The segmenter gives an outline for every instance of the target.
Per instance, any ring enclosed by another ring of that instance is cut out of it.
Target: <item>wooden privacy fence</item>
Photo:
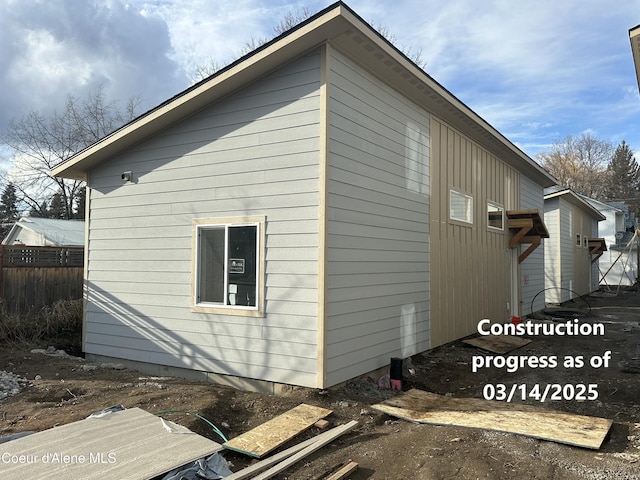
[[[10,313],[27,314],[48,305],[52,305],[58,300],[82,299],[84,252],[84,247],[43,247],[8,245],[1,245],[0,250],[0,298]]]

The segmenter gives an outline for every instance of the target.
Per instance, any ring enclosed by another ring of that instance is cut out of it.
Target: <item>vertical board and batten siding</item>
[[[431,224],[430,232],[431,246],[431,347],[451,341],[476,332],[478,320],[488,318],[495,322],[503,322],[510,316],[507,307],[510,301],[511,286],[510,275],[511,253],[508,247],[509,232],[490,229],[487,225],[487,202],[494,202],[509,210],[518,208],[520,199],[520,173],[471,140],[432,115],[431,122]],[[449,221],[449,192],[450,188],[473,197],[473,224]]]
[[[329,386],[389,364],[390,357],[407,357],[429,349],[429,114],[334,50],[330,48],[328,188],[327,201],[327,292],[326,311],[325,382]]]
[[[88,294],[85,351],[92,354],[311,387],[316,386],[318,256],[319,96],[319,51],[299,59],[153,137],[90,172],[91,208],[89,223]],[[260,275],[266,283],[265,318],[243,316],[198,313],[191,310],[192,257],[192,220],[199,218],[231,218],[263,215],[266,219],[266,271]],[[133,182],[124,185],[119,175],[125,170],[133,171]]]
[[[539,245],[520,265],[521,306],[520,311],[521,315],[529,315],[545,308],[545,281],[544,262],[545,250],[543,245]],[[543,187],[522,174],[520,178],[521,196],[520,210],[538,210],[542,218],[544,215],[544,191]],[[543,239],[543,243],[547,242],[550,239]]]
[[[574,205],[570,205],[573,211],[574,241],[573,257],[574,267],[574,280],[572,298],[578,295],[584,295],[588,294],[593,290],[591,280],[592,276],[591,261],[588,245],[584,245],[584,237],[591,238],[593,234],[593,224],[595,221],[590,213]],[[575,246],[575,236],[579,232],[581,235],[583,245],[580,247]]]

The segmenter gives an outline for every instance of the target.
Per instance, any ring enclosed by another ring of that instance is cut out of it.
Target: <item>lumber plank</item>
[[[509,335],[484,335],[479,337],[463,340],[463,343],[495,353],[504,354],[528,344],[531,343],[532,340]]]
[[[318,442],[324,441],[327,438],[332,440],[343,434],[350,424],[338,426],[324,432],[312,438],[295,445],[281,452],[266,458],[237,472],[229,476],[225,477],[225,480],[242,480],[250,478],[259,473],[288,458],[302,450]]]
[[[346,465],[324,480],[341,480],[355,471],[358,467],[358,463],[351,461]]]
[[[267,480],[272,477],[283,471],[287,468],[326,445],[345,433],[354,429],[358,425],[358,421],[350,421],[349,423],[336,427],[330,431],[334,434],[326,437],[319,441],[317,441],[290,457],[277,464],[266,471],[257,476],[253,477],[253,480]]]
[[[534,406],[470,398],[452,398],[414,389],[371,407],[374,409],[402,419],[418,423],[470,427],[518,434],[531,437],[591,449],[599,449],[613,422],[608,419],[545,410]]]
[[[228,441],[223,444],[224,448],[243,453],[256,458],[260,458],[277,448],[314,424],[319,420],[329,415],[333,411],[319,407],[305,404],[301,404],[296,407],[264,423],[255,428]]]

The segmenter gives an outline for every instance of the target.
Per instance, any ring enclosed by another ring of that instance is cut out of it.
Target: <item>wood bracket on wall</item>
[[[606,242],[604,238],[590,238],[588,242],[589,253],[592,257],[591,264],[595,263],[603,254],[607,249]]]
[[[538,210],[512,210],[507,212],[508,224],[508,228],[515,231],[514,235],[510,238],[508,245],[510,249],[519,244],[529,244],[528,248],[519,255],[518,259],[518,263],[522,263],[542,242],[542,238],[549,238],[549,234],[539,213]]]

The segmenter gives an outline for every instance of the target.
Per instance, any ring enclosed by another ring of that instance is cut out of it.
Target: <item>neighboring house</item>
[[[605,286],[629,286],[634,285],[638,277],[638,241],[629,243],[633,237],[635,229],[635,217],[624,202],[603,202],[585,197],[582,198],[587,201],[607,219],[599,223],[599,234],[606,242],[608,249],[599,259],[599,284]]]
[[[547,303],[561,303],[589,293],[599,288],[598,260],[607,247],[605,241],[598,233],[598,222],[606,220],[605,216],[596,209],[580,195],[565,187],[557,187],[545,188],[544,205],[544,219],[549,231],[550,237],[545,243],[545,282]]]
[[[84,246],[85,242],[85,222],[78,220],[65,220],[34,217],[21,217],[13,226],[2,242],[3,245],[47,246]]]
[[[543,189],[556,181],[508,140],[403,55],[341,1],[109,135],[53,170],[54,175],[88,181],[88,236],[84,349],[89,357],[116,358],[146,370],[185,375],[195,370],[213,379],[258,389],[266,382],[325,388],[388,365],[391,357],[407,357],[474,332],[482,317],[499,322],[524,313],[522,306],[544,288],[543,248],[536,248],[548,234],[542,221]]]

